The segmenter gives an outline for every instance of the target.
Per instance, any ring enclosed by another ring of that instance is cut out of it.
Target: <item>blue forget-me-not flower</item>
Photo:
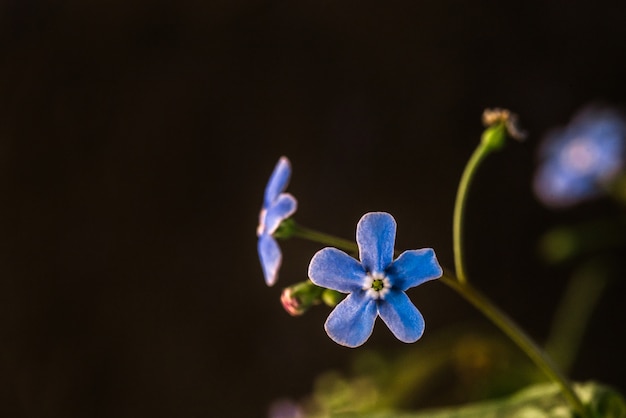
[[[297,205],[296,199],[290,193],[284,193],[289,181],[291,173],[291,166],[289,160],[283,156],[278,161],[265,188],[263,204],[259,216],[259,223],[257,229],[258,243],[257,248],[266,283],[270,287],[276,282],[278,275],[278,271],[282,261],[282,254],[279,246],[273,235],[283,221],[288,218],[296,211]]]
[[[626,149],[626,122],[617,111],[607,108],[592,107],[583,110],[575,116],[568,126],[548,134],[540,150],[541,162],[534,179],[534,189],[537,196],[542,202],[551,207],[566,207],[600,195],[606,185],[610,183],[623,168]]]
[[[372,212],[364,215],[358,222],[356,234],[360,262],[342,251],[331,247],[324,248],[314,255],[309,266],[309,278],[316,285],[349,294],[332,311],[325,324],[325,329],[330,338],[339,344],[349,347],[356,347],[361,345],[371,336],[376,318],[380,316],[384,322],[398,339],[407,343],[415,342],[422,336],[424,329],[424,318],[406,295],[405,290],[442,276],[442,270],[432,249],[409,250],[402,253],[397,259],[393,260],[396,229],[396,221],[390,214],[382,212]]]

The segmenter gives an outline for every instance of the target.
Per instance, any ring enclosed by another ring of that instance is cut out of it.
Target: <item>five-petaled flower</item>
[[[257,248],[266,283],[270,287],[276,282],[278,275],[278,271],[282,261],[282,254],[279,246],[273,235],[283,221],[288,218],[296,211],[297,205],[296,199],[290,193],[283,193],[288,184],[291,173],[291,168],[289,160],[283,156],[278,161],[265,188],[263,204],[259,216],[259,223],[257,229],[258,243]]]
[[[606,108],[590,107],[577,114],[567,127],[550,133],[546,138],[540,151],[541,162],[534,179],[534,187],[537,197],[548,206],[557,207],[566,207],[597,196],[602,193],[606,185],[613,181],[623,168],[626,149],[626,122],[617,111]]]
[[[393,261],[396,230],[396,221],[389,213],[379,212],[372,212],[364,215],[358,222],[356,234],[360,262],[344,252],[332,247],[323,248],[313,256],[309,266],[309,277],[314,284],[349,294],[346,298],[336,306],[329,316],[325,324],[326,331],[330,338],[339,344],[349,347],[361,346],[371,335],[376,319],[379,315],[391,331],[399,340],[409,343],[417,341],[422,335],[424,330],[424,320],[421,314],[406,295],[405,290],[442,276],[442,269],[438,263],[434,251],[429,248],[405,251]]]

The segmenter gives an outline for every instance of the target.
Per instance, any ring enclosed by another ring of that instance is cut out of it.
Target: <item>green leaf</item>
[[[506,398],[474,403],[456,407],[432,409],[413,412],[402,412],[386,411],[382,412],[351,414],[353,413],[332,415],[333,418],[472,418],[571,418],[575,417],[568,407],[557,386],[550,383],[543,383],[531,386]],[[575,385],[575,389],[594,418],[626,418],[626,402],[621,394],[606,386],[592,382]]]

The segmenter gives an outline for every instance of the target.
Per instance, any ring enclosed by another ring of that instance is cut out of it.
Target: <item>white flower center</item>
[[[363,285],[363,289],[370,298],[375,299],[383,299],[390,290],[391,285],[390,281],[384,274],[380,273],[368,273],[365,278]]]

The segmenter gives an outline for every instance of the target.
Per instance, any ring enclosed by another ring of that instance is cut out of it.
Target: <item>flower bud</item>
[[[315,285],[310,281],[308,280],[283,289],[280,299],[284,309],[292,316],[299,316],[303,314],[312,306],[321,303],[322,299],[322,294],[325,289]]]
[[[526,133],[519,128],[518,119],[517,115],[506,109],[495,108],[493,109],[485,109],[482,116],[483,123],[487,128],[483,134],[482,139],[483,144],[494,150],[498,150],[504,145],[507,135],[517,140],[522,140],[526,137]]]
[[[345,298],[345,294],[343,294],[337,291],[330,289],[325,289],[322,294],[322,300],[326,305],[330,307],[334,307]]]
[[[295,296],[292,287],[284,288],[280,298],[280,299],[284,309],[292,316],[298,316],[302,314],[307,310],[302,307],[299,297]]]

